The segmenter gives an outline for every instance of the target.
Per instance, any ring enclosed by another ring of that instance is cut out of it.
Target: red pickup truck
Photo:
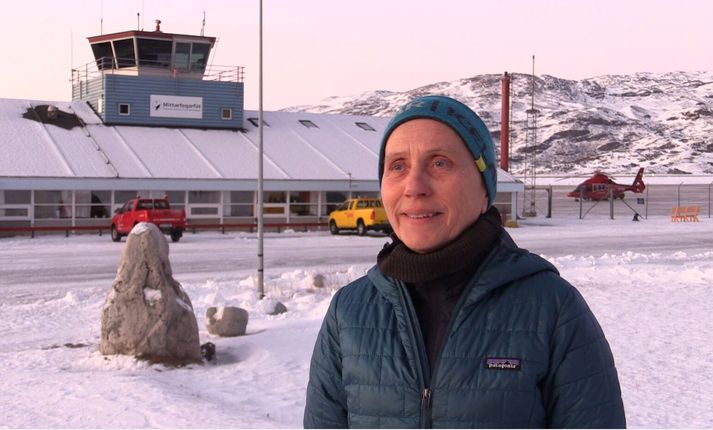
[[[185,210],[172,210],[168,201],[166,198],[142,198],[139,196],[128,201],[120,208],[116,210],[116,214],[112,217],[111,232],[111,239],[116,242],[121,241],[121,237],[128,235],[136,224],[143,222],[149,222],[157,225],[162,232],[169,234],[173,242],[178,242],[182,236],[186,223],[185,214]]]

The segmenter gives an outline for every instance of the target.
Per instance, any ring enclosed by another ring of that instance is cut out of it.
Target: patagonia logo
[[[508,370],[517,371],[521,370],[521,360],[518,358],[509,358],[493,357],[491,358],[486,358],[485,365],[486,369],[499,370]]]

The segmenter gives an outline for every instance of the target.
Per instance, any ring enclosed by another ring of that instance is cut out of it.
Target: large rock
[[[154,224],[140,223],[132,230],[127,239],[115,281],[102,309],[100,350],[102,354],[124,354],[148,359],[152,361],[182,364],[202,361],[197,322],[190,299],[181,286],[173,277],[168,255],[168,241]]]
[[[245,334],[249,317],[248,311],[238,307],[227,306],[225,307],[209,307],[206,312],[205,322],[207,331],[211,334],[225,337],[240,336]]]

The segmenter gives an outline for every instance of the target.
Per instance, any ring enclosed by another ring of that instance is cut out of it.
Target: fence
[[[673,207],[700,205],[700,218],[711,218],[713,210],[713,184],[680,184],[647,184],[646,189],[640,194],[629,192],[625,193],[625,205],[619,199],[615,199],[614,217],[632,217],[633,213],[632,208],[644,218],[651,216],[670,216]],[[572,217],[577,218],[579,214],[579,202],[565,194],[574,189],[577,185],[565,186],[555,184],[552,188],[552,211],[553,217]],[[610,211],[609,201],[594,202],[583,201],[584,211],[591,210],[586,217],[609,217]],[[547,192],[537,189],[536,206],[538,210],[538,217],[545,215],[547,210]]]

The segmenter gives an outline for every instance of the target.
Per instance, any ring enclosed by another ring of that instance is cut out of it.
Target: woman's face
[[[415,119],[403,123],[392,132],[385,145],[384,166],[381,189],[382,199],[391,225],[398,237],[414,252],[425,253],[441,248],[453,240],[487,210],[488,204],[487,192],[472,155],[456,132],[443,123],[429,119]]]

